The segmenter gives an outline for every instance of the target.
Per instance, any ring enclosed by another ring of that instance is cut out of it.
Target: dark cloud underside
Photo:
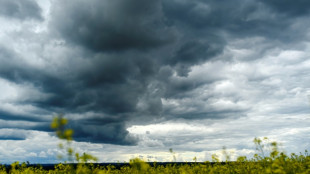
[[[78,1],[74,3],[67,1],[65,3],[59,2],[54,14],[55,16],[52,25],[59,34],[67,40],[85,47],[98,52],[107,51],[119,51],[131,49],[137,49],[142,50],[156,48],[167,43],[171,40],[170,32],[164,24],[164,19],[160,11],[160,2],[152,0],[151,1],[135,0],[126,2],[121,0],[117,0],[112,2],[93,0],[91,1]]]
[[[216,77],[217,70],[204,76],[216,76],[207,81],[199,80],[194,81],[188,78],[193,66],[216,60],[222,54],[230,40],[235,38],[244,39],[254,37],[260,37],[269,41],[292,45],[304,37],[303,28],[293,27],[296,19],[308,14],[308,1],[251,1],[241,0],[234,1],[198,0],[187,1],[175,0],[164,1],[150,0],[115,0],[111,1],[105,0],[74,1],[64,0],[53,1],[51,8],[51,18],[49,22],[48,41],[55,39],[63,41],[63,47],[72,51],[77,49],[82,53],[76,57],[68,57],[73,55],[64,53],[59,60],[67,59],[71,61],[45,69],[33,66],[21,59],[22,55],[17,54],[14,50],[4,46],[0,46],[0,77],[18,84],[32,84],[41,92],[49,96],[43,99],[22,101],[48,112],[60,112],[75,115],[86,115],[83,119],[73,119],[71,126],[76,130],[75,138],[80,141],[132,145],[137,144],[137,139],[130,136],[126,129],[129,123],[141,123],[150,122],[156,119],[187,119],[230,118],[236,115],[246,115],[247,109],[241,108],[211,108],[207,112],[204,107],[211,101],[206,98],[199,104],[185,101],[197,97],[192,92],[203,86],[208,87],[220,80],[225,80],[225,77]],[[1,1],[0,2],[0,14],[5,17],[23,20],[33,19],[42,20],[41,11],[36,2],[28,0],[10,1]],[[174,100],[179,100],[186,104],[184,113],[177,113],[172,106],[164,106],[161,99]],[[18,117],[14,115],[10,116],[7,111],[1,111],[0,119],[11,120],[43,121],[37,118],[27,119],[23,116]],[[54,59],[52,52],[47,59]],[[37,125],[33,129],[44,129]],[[207,97],[216,98],[215,94]]]
[[[265,3],[274,9],[281,13],[286,14],[289,16],[298,16],[305,15],[309,14],[310,10],[309,8],[310,6],[310,2],[306,0],[297,0],[293,1],[287,0],[259,0],[264,3]]]

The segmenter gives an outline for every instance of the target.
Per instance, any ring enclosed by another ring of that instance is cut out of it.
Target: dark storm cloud
[[[179,47],[175,53],[174,52],[175,55],[170,58],[170,62],[168,62],[172,65],[175,65],[176,72],[177,72],[179,76],[187,76],[190,71],[190,67],[193,65],[201,63],[213,57],[222,51],[222,47],[218,47],[214,44],[202,41],[203,42],[201,42],[197,40],[191,40],[187,41]]]
[[[138,139],[130,135],[129,134],[123,122],[119,120],[123,118],[117,118],[113,117],[111,118],[104,118],[102,119],[98,118],[94,118],[84,119],[73,122],[69,125],[71,128],[75,130],[74,133],[74,139],[78,141],[90,141],[96,143],[107,143],[123,145],[134,145],[136,144]]]
[[[205,61],[220,53],[222,48],[217,40],[214,44],[211,39],[218,37],[210,36],[210,40],[196,40],[197,36],[186,36],[183,29],[170,25],[163,12],[160,1],[153,1],[147,2],[139,0],[129,2],[121,1],[108,2],[104,1],[80,1],[76,3],[66,2],[59,2],[53,11],[55,15],[51,24],[53,31],[61,36],[69,43],[84,47],[95,52],[89,58],[91,63],[75,71],[76,77],[73,82],[80,82],[80,86],[76,86],[72,91],[73,96],[69,97],[57,98],[57,101],[72,100],[66,105],[62,105],[70,112],[77,110],[81,112],[90,110],[113,115],[124,115],[127,119],[123,118],[117,119],[117,123],[110,123],[100,122],[102,126],[92,126],[86,122],[84,127],[93,127],[92,131],[88,128],[81,130],[77,134],[79,140],[88,139],[105,142],[123,144],[134,144],[134,139],[125,139],[129,136],[125,126],[125,122],[137,118],[144,121],[151,120],[162,112],[161,96],[165,95],[167,87],[172,91],[184,88],[190,90],[190,87],[170,87],[158,77],[157,73],[163,65],[169,66],[181,76],[187,76],[191,66]],[[110,134],[117,138],[109,138]],[[175,39],[181,40],[177,43]],[[110,128],[105,131],[105,127]]]
[[[52,27],[63,37],[69,41],[78,44],[95,51],[118,51],[130,49],[138,49],[143,50],[151,48],[155,48],[170,42],[172,38],[169,34],[170,32],[163,23],[162,13],[160,15],[160,2],[154,0],[148,1],[138,0],[128,1],[117,0],[112,2],[107,1],[91,0],[93,1],[59,2],[57,8],[54,8],[54,14],[56,19],[52,23]]]
[[[31,0],[13,0],[15,1],[7,0],[0,0],[0,15],[2,15],[6,17],[19,19],[22,20],[29,19],[42,20],[43,18],[41,15],[41,10],[37,3],[35,1]]]
[[[297,0],[293,1],[287,0],[259,0],[264,3],[281,13],[290,15],[297,16],[305,15],[309,14],[310,10],[310,2],[306,0]]]
[[[163,10],[168,21],[174,25],[188,29],[186,35],[190,36],[195,35],[202,35],[206,38],[211,35],[219,36],[217,39],[213,38],[209,42],[221,44],[219,45],[224,47],[226,38],[223,38],[223,33],[227,33],[231,37],[247,37],[260,36],[286,43],[288,42],[299,41],[304,37],[299,29],[293,29],[298,31],[292,31],[291,25],[296,21],[294,21],[295,13],[293,16],[289,11],[295,12],[305,11],[308,7],[302,7],[303,5],[308,6],[307,1],[300,2],[290,1],[288,4],[287,1],[264,1],[264,3],[260,3],[260,1],[246,1],[242,0],[232,1],[221,1],[221,2],[213,0],[205,1],[185,1],[174,0],[170,1],[163,1]],[[284,16],[281,12],[289,14]],[[279,12],[273,10],[275,7]]]
[[[65,108],[73,112],[85,112],[89,110],[103,112],[110,114],[126,113],[135,111],[135,106],[138,101],[138,97],[143,94],[148,83],[148,75],[153,74],[154,72],[147,58],[120,58],[112,56],[107,56],[103,57],[99,55],[98,58],[95,57],[88,61],[88,64],[82,67],[72,68],[68,71],[70,73],[58,78],[56,75],[51,75],[37,72],[39,75],[33,79],[22,78],[25,81],[30,81],[34,82],[38,80],[37,86],[41,87],[43,92],[54,94],[46,100],[34,102],[38,106],[46,108],[51,107],[60,108]],[[23,72],[24,75],[27,72]]]
[[[24,102],[47,111],[81,115],[86,115],[83,119],[77,118],[72,120],[71,127],[75,129],[75,138],[80,141],[85,141],[129,145],[136,144],[137,139],[129,135],[126,128],[132,120],[143,123],[168,115],[166,119],[184,118],[185,119],[228,118],[234,115],[244,115],[245,109],[241,108],[211,109],[205,112],[203,103],[194,107],[195,113],[189,109],[182,114],[173,112],[173,108],[164,108],[161,99],[187,100],[195,96],[191,92],[204,85],[212,84],[224,78],[209,78],[212,80],[189,80],[188,77],[192,67],[208,61],[213,61],[221,54],[231,38],[245,38],[259,36],[267,39],[293,42],[303,34],[291,29],[292,20],[284,20],[282,5],[276,1],[247,1],[243,0],[233,1],[187,1],[173,0],[169,1],[143,0],[126,1],[122,0],[106,1],[97,0],[83,1],[54,1],[51,7],[50,37],[65,41],[62,46],[73,51],[77,47],[82,54],[77,57],[71,57],[68,62],[53,67],[56,71],[35,67],[20,59],[23,55],[19,55],[11,49],[0,47],[0,77],[19,84],[31,83],[41,92],[50,96],[43,100],[28,100]],[[40,9],[27,13],[34,5],[19,13],[25,17],[39,19]],[[36,4],[31,1],[0,1],[3,5],[23,3]],[[193,102],[186,102],[184,108],[190,108]],[[36,125],[32,129],[45,130],[42,126]],[[63,59],[73,55],[63,53]],[[9,120],[5,112],[2,119]],[[298,9],[299,4],[289,8]],[[50,59],[54,59],[53,55],[46,55]],[[210,75],[218,73],[215,69]],[[296,15],[293,11],[287,15]],[[11,16],[16,18],[25,19],[21,17]],[[41,120],[27,120],[37,122]],[[202,102],[208,101],[206,97]],[[6,7],[7,12],[11,10]]]
[[[0,110],[0,119],[7,120],[11,120],[26,121],[33,121],[37,122],[44,121],[39,118],[34,118],[28,115],[24,115],[15,113],[11,113],[8,111],[4,111]]]
[[[202,85],[202,83],[171,78],[175,71],[179,77],[187,77],[191,67],[212,59],[217,55],[221,53],[227,42],[222,33],[227,33],[232,36],[245,37],[256,35],[267,37],[281,37],[281,30],[288,24],[277,20],[259,16],[262,12],[257,2],[247,1],[230,2],[204,1],[151,1],[147,2],[139,0],[128,2],[118,0],[111,2],[94,0],[73,2],[65,1],[58,1],[53,9],[53,18],[50,24],[54,32],[71,44],[83,47],[92,50],[94,54],[88,56],[91,63],[83,68],[74,70],[75,76],[71,83],[80,82],[77,86],[68,93],[57,93],[56,101],[60,102],[59,107],[63,107],[69,112],[74,110],[78,112],[93,111],[114,115],[116,119],[115,124],[107,120],[99,121],[100,125],[94,126],[86,121],[82,124],[77,121],[75,125],[84,125],[88,128],[80,129],[77,135],[79,140],[88,139],[92,141],[125,144],[134,144],[132,140],[125,139],[128,135],[124,123],[131,120],[150,120],[164,112],[160,97],[181,99],[189,96],[188,92]],[[205,113],[189,113],[174,116],[188,119],[219,118],[225,118],[235,114],[242,115],[243,110],[223,110]],[[53,106],[52,102],[45,105]],[[118,118],[121,114],[125,118]],[[254,18],[257,12],[258,17]]]
[[[13,136],[7,136],[1,137],[0,135],[0,140],[25,140],[26,138],[25,137]]]
[[[0,69],[1,77],[19,84],[32,82],[37,87],[41,89],[41,92],[52,94],[50,97],[44,100],[34,100],[22,101],[25,103],[29,103],[35,106],[56,112],[75,113],[81,113],[89,111],[101,112],[114,115],[110,122],[109,119],[100,119],[100,125],[92,125],[99,122],[94,122],[78,120],[79,126],[73,126],[77,130],[76,137],[77,140],[84,140],[89,139],[89,141],[133,145],[136,140],[128,135],[124,125],[125,118],[118,118],[116,123],[115,117],[120,114],[136,112],[136,105],[140,96],[144,94],[147,83],[148,75],[154,73],[147,58],[140,58],[134,57],[130,59],[123,59],[123,63],[113,56],[93,58],[90,64],[80,69],[71,69],[72,73],[76,73],[74,77],[61,77],[30,66],[23,62],[14,51],[5,48],[1,48],[0,59],[3,63]],[[37,122],[44,120],[44,118],[40,119],[18,114],[11,114],[5,110],[0,113],[0,118],[6,120],[23,120]],[[44,126],[32,126],[31,129],[38,130],[48,130],[48,125],[44,124]],[[83,124],[83,130],[81,127]]]

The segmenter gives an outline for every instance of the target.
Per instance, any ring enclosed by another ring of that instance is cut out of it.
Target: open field
[[[276,154],[274,151],[274,156],[265,157],[257,156],[255,158],[248,160],[243,157],[239,157],[237,161],[233,162],[206,162],[202,163],[198,162],[184,163],[147,163],[139,159],[132,159],[130,163],[108,164],[81,163],[79,164],[58,164],[54,166],[50,165],[39,166],[22,164],[14,163],[10,166],[2,166],[0,172],[1,173],[30,173],[28,174],[37,173],[48,173],[53,174],[64,173],[68,174],[72,173],[86,173],[103,174],[107,173],[114,174],[144,174],[142,173],[151,174],[193,174],[208,173],[212,174],[217,173],[251,173],[255,174],[260,173],[305,173],[305,174],[310,172],[310,157],[307,153],[298,155],[292,154],[288,156],[283,153]]]

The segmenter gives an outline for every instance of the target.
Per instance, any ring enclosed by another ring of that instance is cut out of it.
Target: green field
[[[106,166],[102,166],[90,163],[81,163],[76,165],[68,164],[61,164],[55,165],[54,169],[45,169],[42,167],[29,167],[24,163],[20,165],[17,163],[12,163],[10,170],[4,166],[2,166],[0,173],[43,173],[49,173],[54,174],[58,173],[69,174],[77,173],[84,174],[82,173],[105,174],[144,174],[142,173],[151,174],[198,174],[202,173],[219,174],[236,174],[234,173],[255,174],[276,173],[280,174],[310,173],[310,156],[306,154],[300,154],[298,155],[292,154],[288,156],[283,153],[279,153],[273,150],[269,157],[262,157],[256,154],[255,158],[249,160],[244,157],[239,157],[237,161],[233,162],[227,162],[223,163],[219,162],[207,162],[201,163],[181,164],[177,165],[172,163],[167,165],[161,165],[154,163],[151,165],[139,159],[132,159],[129,164],[121,167],[117,167],[112,165]]]

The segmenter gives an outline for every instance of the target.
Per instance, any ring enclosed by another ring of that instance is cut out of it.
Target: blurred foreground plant
[[[84,153],[81,155],[72,148],[72,143],[74,130],[66,128],[68,121],[66,118],[64,118],[63,114],[60,114],[55,116],[51,124],[51,128],[54,129],[57,137],[62,140],[65,141],[65,145],[64,143],[59,143],[58,147],[61,149],[66,149],[68,160],[69,162],[73,162],[73,153],[75,157],[75,160],[79,163],[86,163],[90,161],[97,161],[98,159],[90,154]],[[61,159],[64,157],[61,155],[57,156]]]

